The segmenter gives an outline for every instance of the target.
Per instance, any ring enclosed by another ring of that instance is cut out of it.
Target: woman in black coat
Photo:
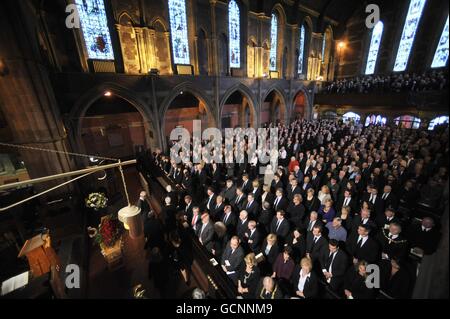
[[[364,261],[359,261],[355,267],[351,267],[348,271],[345,278],[344,282],[345,294],[348,299],[375,299],[375,290],[367,287],[366,283],[367,273],[366,268],[368,263]]]
[[[293,273],[291,280],[292,288],[292,295],[291,297],[303,299],[310,299],[317,298],[319,293],[319,285],[317,276],[312,270],[312,264],[311,259],[305,257],[301,261],[300,266],[297,266]]]
[[[167,251],[168,255],[168,259],[171,267],[175,274],[181,271],[183,278],[186,283],[189,283],[190,276],[190,272],[192,261],[192,257],[188,248],[189,241],[183,241],[177,231],[174,231],[169,234],[169,241]]]
[[[260,269],[263,276],[271,276],[273,273],[273,266],[279,253],[279,248],[276,234],[269,234],[263,242],[262,249],[261,247],[261,252],[265,260],[259,264]]]
[[[256,293],[258,285],[260,281],[260,271],[257,265],[256,259],[254,253],[250,253],[244,258],[245,266],[240,271],[238,277],[238,293],[245,299],[256,299]]]
[[[388,273],[383,274],[383,279],[381,282],[381,288],[386,294],[395,299],[407,299],[410,297],[410,293],[411,279],[410,275],[403,265],[396,259],[392,259],[390,263],[391,266]]]
[[[311,188],[307,190],[307,195],[303,203],[305,207],[305,211],[306,215],[309,215],[312,211],[316,211],[317,212],[320,206],[320,201],[314,194],[314,189]]]
[[[305,215],[305,208],[302,203],[302,198],[299,194],[295,194],[297,195],[294,195],[293,200],[289,205],[287,209],[288,217],[288,219],[294,227],[300,227],[303,223]]]
[[[291,247],[293,251],[292,253],[292,257],[295,263],[298,264],[303,257],[305,257],[306,253],[306,237],[302,229],[303,228],[297,227],[290,233],[286,239],[286,241],[285,245],[287,245]]]

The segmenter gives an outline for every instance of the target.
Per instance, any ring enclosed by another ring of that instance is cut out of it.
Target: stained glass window
[[[431,67],[434,68],[445,67],[447,63],[449,55],[449,17],[447,16],[446,24],[445,25],[441,35],[440,40],[435,53]]]
[[[403,30],[395,62],[393,71],[397,72],[399,71],[403,71],[406,69],[410,54],[413,44],[418,25],[426,2],[426,0],[411,0],[408,11]]]
[[[366,117],[365,126],[374,125],[378,125],[385,126],[387,122],[387,118],[383,116],[379,115],[375,115],[373,114]]]
[[[326,62],[325,61],[325,57],[326,41],[326,31],[323,36],[322,47],[322,63]]]
[[[104,4],[104,0],[76,0],[76,3],[80,19],[82,31],[89,59],[114,60],[114,56],[110,34],[108,26],[107,18]]]
[[[187,19],[186,14],[186,5],[184,0],[169,0],[169,12],[171,32],[172,46],[173,56],[175,64],[190,64],[189,51]]]
[[[304,55],[305,48],[305,29],[304,25],[302,25],[300,31],[300,44],[299,48],[298,67],[298,74],[303,74]]]
[[[432,120],[429,125],[428,130],[433,130],[437,125],[448,124],[449,122],[449,116],[441,116]]]
[[[229,21],[229,40],[230,68],[240,68],[240,11],[236,1],[232,0],[229,3],[228,13]]]
[[[276,71],[277,69],[277,47],[278,23],[278,19],[275,13],[272,14],[271,25],[271,43],[270,54],[269,67],[270,71]]]
[[[344,114],[343,117],[342,116],[344,122],[348,122],[352,120],[356,123],[359,123],[361,117],[357,114],[353,112],[348,112]]]
[[[419,118],[408,115],[404,115],[394,119],[394,123],[401,128],[413,129],[417,129],[419,128],[421,123],[421,119]]]
[[[365,73],[366,75],[373,74],[375,70],[376,63],[382,36],[383,32],[383,24],[380,20],[375,26],[372,33],[370,45],[368,53],[366,68]]]

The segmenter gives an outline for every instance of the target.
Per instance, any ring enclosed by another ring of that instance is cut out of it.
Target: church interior
[[[447,299],[449,295],[448,172],[449,156],[449,90],[448,68],[449,46],[449,2],[441,0],[57,0],[1,0],[0,9],[0,299]],[[261,130],[274,136],[256,140],[251,137]],[[217,133],[222,134],[214,149],[206,147],[216,141]],[[231,147],[224,139],[231,131]],[[177,149],[184,141],[189,148]],[[237,161],[240,151],[245,159]]]

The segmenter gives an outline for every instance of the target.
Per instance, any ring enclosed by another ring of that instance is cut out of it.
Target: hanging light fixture
[[[127,187],[123,170],[121,165],[118,167],[120,172],[125,193],[128,206],[124,207],[118,211],[118,219],[124,224],[124,228],[129,231],[129,236],[132,238],[138,238],[142,233],[143,229],[142,220],[140,216],[141,209],[135,205],[131,205],[129,198]],[[121,162],[119,159],[119,165]]]

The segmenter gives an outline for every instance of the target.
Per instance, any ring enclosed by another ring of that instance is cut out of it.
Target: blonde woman
[[[318,283],[317,276],[312,271],[312,260],[306,257],[300,261],[300,267],[297,266],[292,278],[292,284],[294,288],[294,298],[309,299],[317,297],[319,288]]]
[[[273,271],[273,265],[279,253],[279,250],[277,238],[276,234],[270,233],[266,238],[263,243],[261,250],[261,252],[264,258],[264,261],[261,266],[261,270],[264,276],[265,275],[272,275]]]
[[[258,266],[257,268],[257,263],[256,258],[254,253],[248,253],[244,259],[245,264],[245,268],[240,271],[238,278],[238,293],[245,299],[256,299],[256,292],[258,284],[260,280],[260,272]]]

